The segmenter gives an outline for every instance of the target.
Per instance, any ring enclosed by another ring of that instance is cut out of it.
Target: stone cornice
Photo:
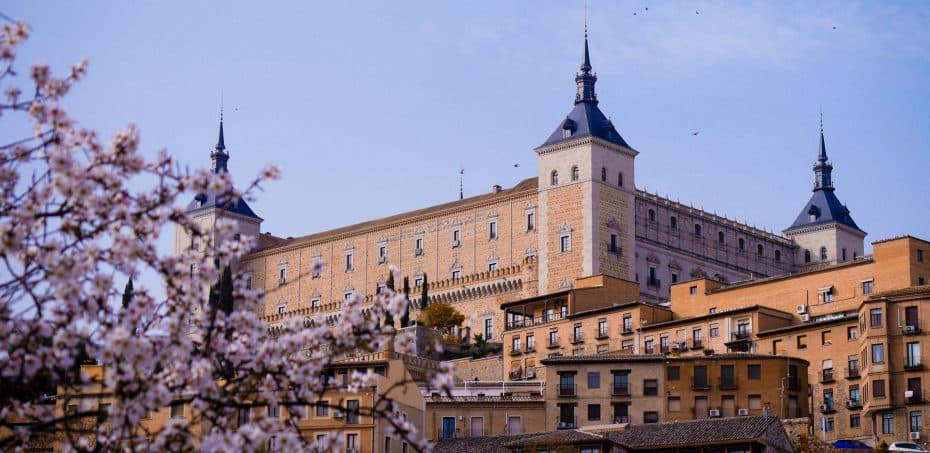
[[[630,148],[627,148],[593,136],[588,135],[577,139],[560,142],[551,145],[538,147],[533,150],[539,155],[542,155],[592,143],[632,157],[638,156],[638,152]]]

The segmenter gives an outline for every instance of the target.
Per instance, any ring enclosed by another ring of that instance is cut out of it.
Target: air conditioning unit
[[[797,313],[799,314],[803,314],[807,313],[807,306],[802,304],[803,305],[798,305],[796,308]]]
[[[910,434],[909,438],[912,440],[919,440],[920,438],[920,432],[910,432]]]
[[[333,413],[333,418],[340,419],[344,417],[344,415],[342,411],[340,410],[334,410]]]
[[[716,409],[710,409],[709,412],[709,416],[713,418],[719,418],[721,415],[720,410]]]
[[[749,409],[741,408],[742,409],[738,409],[738,415],[741,416],[749,416]]]
[[[802,322],[810,322],[810,315],[808,314],[802,314],[801,317]]]
[[[526,378],[531,379],[532,379],[536,377],[536,374],[534,370],[530,370],[526,372]]]
[[[903,329],[904,333],[908,334],[913,333],[915,333],[917,330],[916,326],[906,325]]]

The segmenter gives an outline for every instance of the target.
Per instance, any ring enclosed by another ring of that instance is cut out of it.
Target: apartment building
[[[467,382],[460,383],[447,395],[424,388],[427,416],[425,436],[430,440],[437,441],[446,439],[519,434],[541,432],[545,430],[545,410],[546,403],[543,397],[546,384],[541,381],[503,381],[497,382],[483,381]]]

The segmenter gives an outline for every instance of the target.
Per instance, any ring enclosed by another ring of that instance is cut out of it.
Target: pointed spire
[[[575,77],[577,88],[575,104],[584,103],[590,103],[594,105],[598,103],[596,96],[594,87],[597,79],[596,75],[592,71],[589,48],[588,39],[587,20],[585,20],[584,42],[583,61],[580,67],[580,71]]]
[[[817,161],[813,167],[815,178],[814,191],[821,190],[833,190],[832,177],[832,165],[829,163],[826,151],[823,127],[823,116],[821,110],[820,121],[820,134],[819,147]]]
[[[227,164],[229,157],[228,153],[226,151],[224,135],[223,118],[223,112],[222,101],[221,103],[221,109],[219,127],[218,140],[214,149],[211,153],[212,169],[215,173],[228,172]]]

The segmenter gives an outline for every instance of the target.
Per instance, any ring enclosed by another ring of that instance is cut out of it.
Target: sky
[[[191,168],[208,167],[222,101],[230,170],[238,181],[247,182],[269,162],[281,166],[283,179],[268,185],[251,206],[265,220],[261,228],[281,237],[298,236],[457,199],[461,167],[466,197],[488,192],[495,183],[508,187],[537,174],[534,148],[542,143],[571,109],[583,42],[585,2],[561,1],[260,2],[250,1],[119,2],[11,1],[0,6],[2,13],[31,23],[32,36],[19,53],[19,68],[46,61],[60,74],[85,56],[90,61],[88,77],[69,94],[64,106],[85,125],[108,136],[129,122],[141,128],[143,151],[150,157],[163,147]],[[870,241],[906,234],[930,240],[930,152],[930,2],[718,2],[589,1],[586,7],[599,104],[637,155],[636,186],[778,233],[792,223],[811,194],[821,112],[837,193]],[[0,136],[11,138],[24,135],[14,122],[0,122]],[[169,254],[173,231],[165,231],[159,245]]]

